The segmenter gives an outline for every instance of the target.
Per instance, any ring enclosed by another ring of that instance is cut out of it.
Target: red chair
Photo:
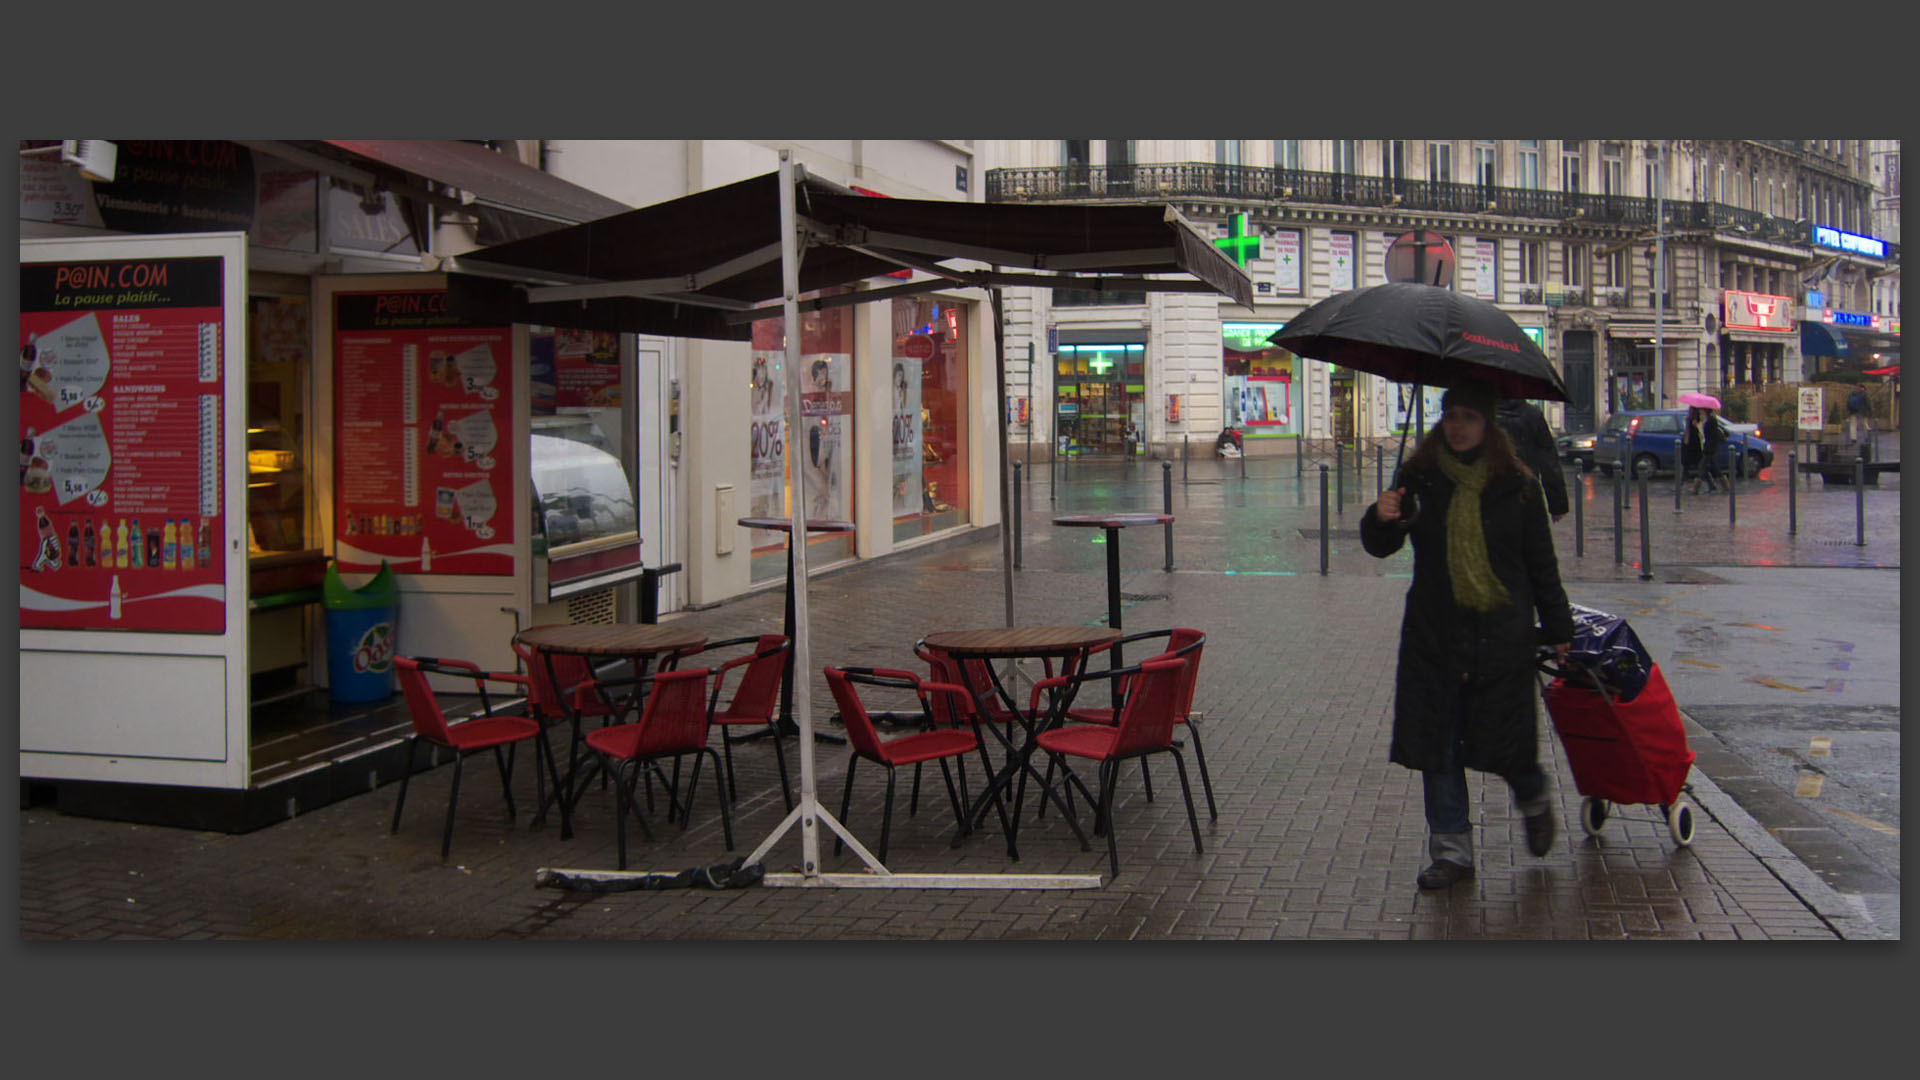
[[[1100,646],[1091,651],[1096,653],[1135,642],[1165,637],[1167,641],[1165,650],[1151,659],[1184,658],[1192,661],[1186,672],[1182,698],[1178,708],[1176,724],[1185,725],[1193,746],[1211,820],[1217,821],[1217,809],[1198,728],[1192,719],[1192,704],[1197,688],[1199,666],[1206,636],[1197,629],[1175,628],[1150,631],[1127,636],[1110,645]],[[1110,725],[1114,723],[1115,711],[1110,707],[1076,707],[1068,710],[1067,718],[1072,721]],[[1143,760],[1142,769],[1148,801],[1152,801],[1152,785]]]
[[[1010,760],[1016,751],[1009,728],[1021,720],[1007,708],[994,686],[992,674],[987,661],[975,658],[958,659],[927,645],[923,639],[914,645],[915,655],[928,665],[931,682],[963,687],[967,695],[966,702],[944,693],[932,696],[923,704],[924,730],[941,730],[971,727],[977,735],[983,734],[979,725],[982,715]],[[916,765],[909,806],[910,817],[917,809],[921,771]],[[985,740],[981,738],[979,752],[988,777],[993,777],[995,768],[987,752]],[[963,758],[959,764],[963,778],[965,766]],[[901,714],[887,714],[894,719],[902,719]],[[1050,661],[1046,673],[1053,674]]]
[[[526,646],[516,639],[512,643],[513,650],[525,668],[529,710],[545,727],[571,720],[569,740],[569,777],[573,776],[583,720],[598,718],[603,725],[611,721],[617,710],[616,703],[598,687],[590,658],[577,654],[549,653]],[[543,805],[535,821],[544,821],[545,809]],[[541,625],[528,630],[545,629]]]
[[[684,806],[679,803],[677,785],[668,785],[669,799],[680,815],[683,832],[687,826],[704,754],[713,759],[727,851],[734,847],[725,785],[720,782],[720,758],[708,744],[707,680],[712,673],[707,667],[656,672],[635,682],[650,684],[638,722],[606,726],[588,733],[584,741],[601,756],[614,780],[618,799],[618,834],[619,869],[626,869],[626,817],[631,810],[651,840],[651,831],[632,795],[642,773],[662,759],[678,760],[685,755],[694,755],[694,765],[687,786]],[[631,764],[632,776],[622,781],[619,773]]]
[[[1185,672],[1192,660],[1162,657],[1144,661],[1141,665],[1085,675],[1044,680],[1036,685],[1033,692],[1036,708],[1042,692],[1062,693],[1072,683],[1116,679],[1126,692],[1114,725],[1084,724],[1042,731],[1036,738],[1038,748],[1048,753],[1050,764],[1063,771],[1066,781],[1096,808],[1095,833],[1105,829],[1113,874],[1118,875],[1117,845],[1111,815],[1116,776],[1121,762],[1160,753],[1172,753],[1179,773],[1196,852],[1203,850],[1184,762],[1172,735],[1185,694]],[[1066,762],[1068,756],[1085,758],[1099,763],[1100,794],[1097,801]],[[1071,792],[1061,805],[1071,815]],[[1046,793],[1054,793],[1049,781]]]
[[[822,668],[848,735],[850,750],[840,820],[846,824],[857,763],[863,759],[878,763],[887,770],[887,790],[877,856],[884,864],[888,845],[898,766],[938,760],[962,836],[970,832],[969,801],[963,769],[957,792],[947,759],[962,758],[980,748],[978,733],[950,728],[929,730],[882,741],[855,685],[863,685],[913,691],[931,714],[933,697],[951,694],[964,698],[970,695],[959,685],[920,680],[914,673],[899,670],[828,666]],[[836,839],[835,854],[844,849],[843,841]]]
[[[709,723],[720,730],[725,760],[725,781],[731,800],[737,802],[738,794],[731,748],[734,743],[763,734],[773,742],[785,806],[790,811],[793,805],[788,771],[780,744],[777,717],[781,683],[792,642],[780,633],[732,638],[708,643],[704,648],[680,655],[679,660],[741,645],[753,645],[753,652],[727,660],[714,669],[715,677],[708,704]],[[719,709],[719,699],[729,672],[745,667],[726,709]],[[759,729],[748,734],[732,735],[728,729],[744,726]]]
[[[520,742],[532,741],[535,747],[537,796],[544,802],[544,786],[537,768],[543,758],[556,792],[560,784],[538,720],[517,716],[492,716],[485,687],[488,681],[524,685],[520,676],[486,672],[470,662],[446,659],[395,657],[395,662],[415,733],[408,740],[408,754],[390,832],[397,833],[414,764],[415,748],[422,741],[455,750],[454,771],[443,838],[442,857],[449,853],[464,758],[472,753],[492,748],[500,772],[510,821],[516,813],[511,790],[513,751]],[[427,678],[429,672],[473,679],[481,698],[482,716],[455,723],[449,723]]]

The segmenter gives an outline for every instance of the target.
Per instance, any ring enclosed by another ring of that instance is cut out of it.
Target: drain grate
[[[1135,603],[1170,599],[1170,594],[1139,594],[1122,592],[1121,599],[1125,602]]]

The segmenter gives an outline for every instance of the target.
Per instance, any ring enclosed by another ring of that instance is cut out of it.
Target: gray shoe
[[[1417,883],[1421,890],[1438,890],[1450,887],[1460,882],[1473,879],[1475,871],[1473,865],[1445,860],[1436,860],[1418,874]]]

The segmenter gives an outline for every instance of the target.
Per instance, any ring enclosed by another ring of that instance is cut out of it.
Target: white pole
[[[1655,353],[1653,363],[1653,402],[1657,408],[1665,408],[1663,372],[1664,348],[1663,338],[1665,269],[1664,264],[1664,170],[1665,140],[1655,140],[1654,178],[1656,206],[1656,249],[1653,284],[1655,307]]]
[[[789,542],[793,557],[794,659],[792,686],[795,718],[797,723],[801,778],[800,821],[802,828],[802,872],[807,878],[819,875],[819,827],[810,688],[811,670],[809,631],[805,469],[800,465],[800,447],[808,445],[801,399],[802,381],[800,369],[801,329],[798,312],[798,254],[796,233],[795,172],[790,150],[779,151],[781,255],[788,408],[791,437],[787,443],[793,500],[791,505]]]

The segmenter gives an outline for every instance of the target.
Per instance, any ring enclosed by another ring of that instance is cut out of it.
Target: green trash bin
[[[370,581],[356,590],[346,585],[331,562],[328,566],[322,588],[327,632],[329,691],[332,700],[342,702],[380,701],[394,693],[395,668],[393,662],[397,641],[396,625],[398,597],[397,578],[385,560]]]

